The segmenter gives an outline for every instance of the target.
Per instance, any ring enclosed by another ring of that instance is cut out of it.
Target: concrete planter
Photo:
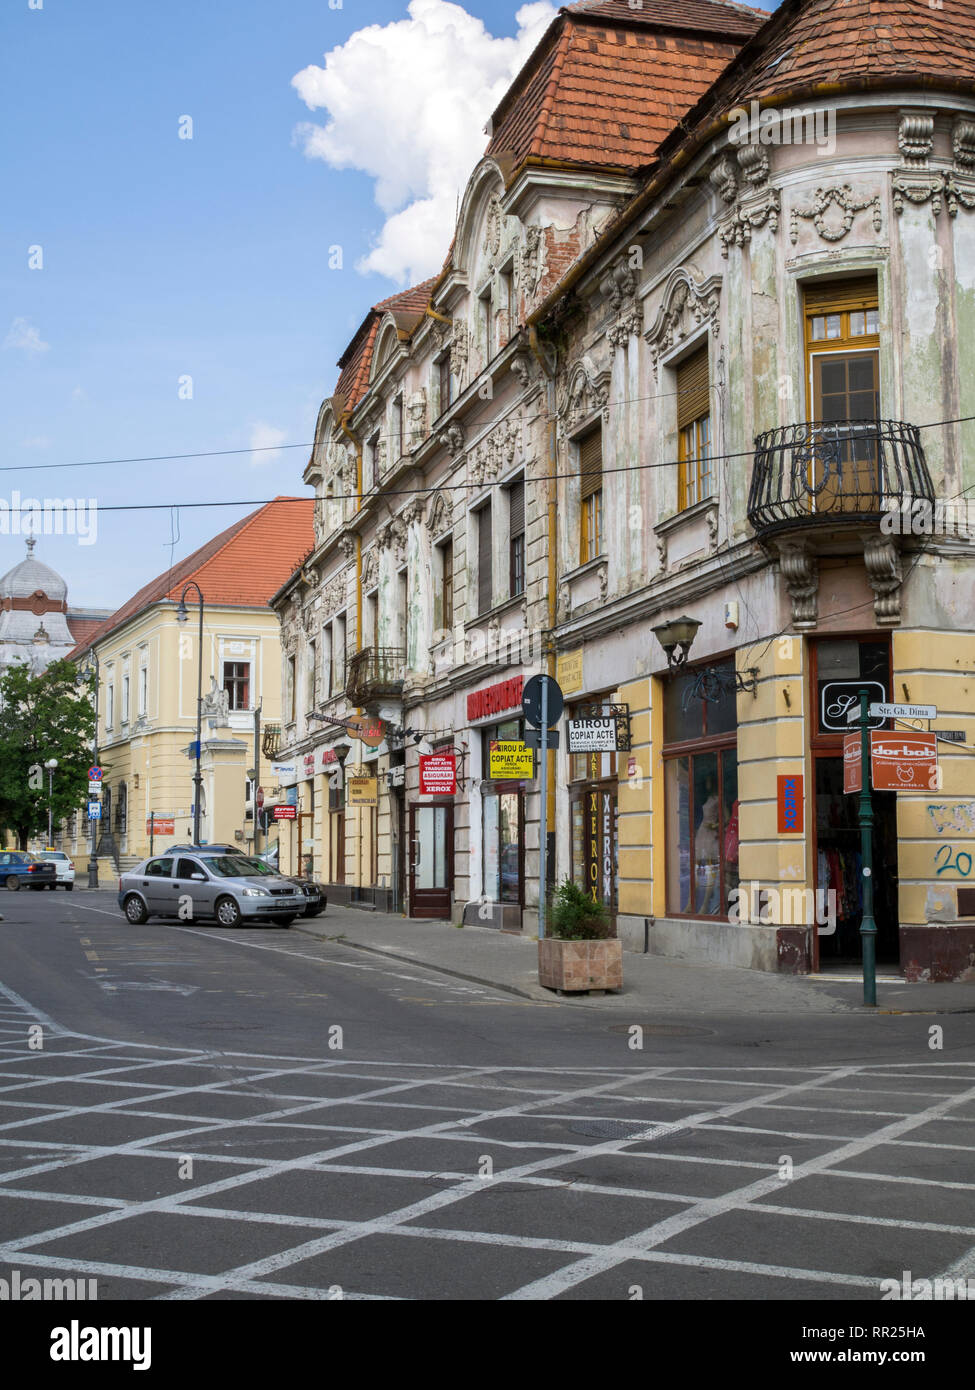
[[[562,991],[617,990],[622,988],[622,944],[619,939],[567,940],[550,937],[538,941],[539,983],[546,988]]]

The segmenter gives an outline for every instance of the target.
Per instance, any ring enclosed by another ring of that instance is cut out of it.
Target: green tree
[[[85,804],[94,728],[93,677],[81,680],[75,663],[59,659],[38,675],[22,664],[11,666],[0,678],[0,827],[13,832],[21,849],[26,848],[28,837],[46,830],[48,815],[48,772],[44,765],[51,758],[57,759],[51,802],[55,825]]]

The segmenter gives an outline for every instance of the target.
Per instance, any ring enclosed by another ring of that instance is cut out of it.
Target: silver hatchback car
[[[151,917],[173,917],[181,920],[214,919],[221,925],[234,927],[245,921],[265,920],[286,928],[307,906],[303,892],[260,860],[236,854],[232,855],[195,853],[183,855],[167,855],[151,859],[119,877],[118,902],[128,921],[137,926]]]

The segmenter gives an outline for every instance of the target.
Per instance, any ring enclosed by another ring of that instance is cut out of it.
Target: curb
[[[540,999],[514,986],[500,983],[495,980],[462,972],[393,951],[349,940],[345,935],[325,937],[296,924],[293,929],[317,938],[337,941],[341,944],[405,964],[425,969],[470,983],[480,984],[534,1002],[545,1003],[562,1001]]]

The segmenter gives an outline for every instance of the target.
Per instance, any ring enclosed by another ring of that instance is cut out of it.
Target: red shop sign
[[[419,779],[421,795],[431,794],[436,795],[454,795],[456,791],[456,760],[454,754],[432,754],[419,756]]]
[[[859,793],[862,789],[862,774],[861,733],[845,734],[843,742],[843,761],[844,793]]]
[[[469,693],[467,699],[467,719],[472,721],[503,712],[513,708],[521,708],[524,679],[523,675],[490,686],[482,690]]]
[[[804,829],[804,778],[802,774],[778,775],[777,782],[777,828],[779,834],[794,833],[802,833]]]
[[[297,814],[297,808],[292,805],[286,805],[283,804],[274,806],[274,817],[276,820],[295,819]]]
[[[872,731],[870,735],[872,784],[875,790],[926,791],[938,787],[936,734]]]

